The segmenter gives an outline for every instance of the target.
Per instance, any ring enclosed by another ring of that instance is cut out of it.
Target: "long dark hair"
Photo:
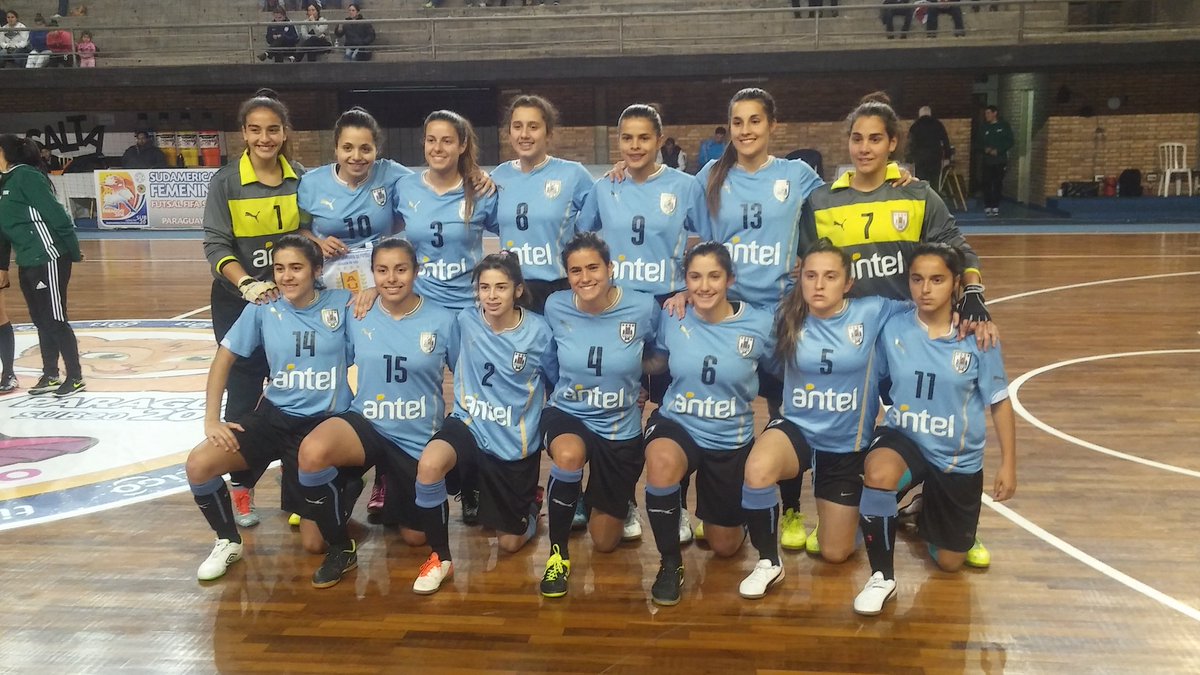
[[[1,134],[0,139],[0,149],[9,165],[25,164],[33,167],[44,173],[46,169],[42,160],[39,147],[32,139],[20,137],[13,134]]]
[[[444,121],[450,124],[455,129],[460,141],[464,143],[466,149],[459,157],[457,164],[457,169],[464,183],[464,223],[470,223],[475,203],[475,192],[470,183],[471,178],[479,171],[478,160],[478,140],[472,125],[466,118],[455,112],[447,110],[438,110],[429,114],[425,120],[422,130],[426,130],[432,121]]]
[[[709,173],[706,189],[706,200],[711,216],[716,217],[720,209],[721,195],[721,189],[727,178],[730,170],[736,163],[738,157],[734,142],[729,142]],[[775,100],[772,95],[762,88],[744,88],[736,93],[729,102],[727,117],[732,128],[732,110],[735,104],[742,101],[753,100],[760,102],[766,114],[768,121],[772,123],[777,120],[777,109]]]
[[[272,250],[274,256],[281,250],[293,249],[299,251],[310,264],[313,272],[314,287],[319,289],[323,287],[320,276],[323,266],[323,256],[318,246],[311,240],[300,235],[290,234],[281,237],[275,244]]]
[[[531,294],[525,282],[517,254],[507,250],[502,250],[496,253],[485,256],[475,268],[472,275],[472,284],[477,287],[481,275],[484,271],[493,270],[499,271],[506,275],[515,287],[519,287],[520,291],[514,298],[514,306],[521,307],[527,307],[531,299]]]
[[[809,309],[803,295],[802,281],[798,281],[787,296],[783,300],[777,310],[775,318],[775,332],[776,336],[775,357],[778,363],[796,365],[796,350]],[[801,276],[805,264],[810,256],[821,253],[833,253],[839,257],[848,280],[852,275],[852,259],[848,253],[835,245],[827,238],[821,238],[807,248],[801,258]]]
[[[735,270],[731,255],[727,247],[720,242],[712,241],[706,241],[698,243],[687,251],[681,264],[684,277],[692,262],[698,257],[708,255],[715,257],[718,263],[724,270],[731,281],[735,276]]]

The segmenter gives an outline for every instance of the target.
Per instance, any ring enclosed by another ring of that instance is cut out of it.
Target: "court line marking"
[[[182,320],[211,309],[211,305],[205,305],[205,306],[171,317],[167,320]]]
[[[1033,254],[1029,255],[985,255],[977,256],[981,259],[1074,259],[1121,258],[1125,259],[1132,258],[1200,258],[1200,254],[1165,254],[1161,255],[1147,254],[1098,254],[1094,255],[1080,254]]]
[[[1112,449],[1087,441],[1066,433],[1042,421],[1027,410],[1019,398],[1019,390],[1027,381],[1041,374],[1060,368],[1081,363],[1129,357],[1172,354],[1185,354],[1200,353],[1200,349],[1169,349],[1114,353],[1083,357],[1061,361],[1037,368],[1023,374],[1009,384],[1009,397],[1012,402],[1014,410],[1025,420],[1042,431],[1060,439],[1084,448],[1120,459],[1195,478],[1200,478],[1200,471],[1180,467],[1144,458]]]
[[[1106,279],[1051,287],[1018,293],[988,301],[989,306],[1003,302],[1041,294],[1094,286],[1132,281],[1200,275],[1200,271],[1189,271],[1185,272],[1168,273]]]
[[[1079,562],[1124,585],[1195,621],[1200,622],[1200,611],[1181,601],[1156,589],[1086,553],[1047,531],[1014,511],[1006,505],[996,502],[985,493],[981,498],[985,504],[1004,517],[1033,535]]]

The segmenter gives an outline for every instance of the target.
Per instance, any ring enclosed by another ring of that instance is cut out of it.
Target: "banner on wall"
[[[203,214],[209,183],[216,169],[111,169],[94,171],[97,227],[102,228],[182,229],[199,228],[203,227]]]

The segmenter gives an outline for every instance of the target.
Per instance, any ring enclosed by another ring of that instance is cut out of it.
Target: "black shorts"
[[[253,411],[242,416],[239,422],[245,430],[233,432],[239,443],[239,451],[251,469],[263,469],[273,461],[279,460],[282,465],[281,508],[307,517],[307,509],[300,495],[298,476],[298,451],[304,437],[330,416],[323,415],[304,417],[292,416],[282,411],[264,397]]]
[[[363,446],[365,458],[364,469],[374,466],[383,477],[387,492],[383,510],[379,516],[381,524],[417,530],[423,530],[419,510],[415,503],[415,486],[418,462],[381,433],[359,413],[349,411],[337,416],[347,422],[354,430]]]
[[[544,314],[544,310],[547,299],[552,293],[569,288],[569,282],[565,278],[554,281],[534,280],[525,279],[525,285],[530,298],[528,306],[531,310],[540,315]]]
[[[522,534],[527,530],[537,490],[540,470],[540,452],[519,460],[509,461],[502,460],[480,449],[470,430],[459,418],[447,417],[442,429],[432,437],[450,444],[457,456],[456,470],[464,484],[471,485],[472,478],[479,491],[479,521],[484,527],[511,534]]]
[[[554,439],[563,434],[577,435],[583,440],[587,461],[591,467],[584,499],[586,506],[623,520],[628,514],[629,503],[634,497],[636,485],[644,467],[645,458],[641,435],[625,440],[607,440],[594,433],[579,419],[568,413],[553,407],[546,407],[542,413],[541,426],[545,447],[549,448]]]
[[[646,448],[657,438],[670,439],[682,448],[687,458],[687,476],[697,472],[697,516],[706,523],[726,527],[737,527],[745,524],[745,517],[741,502],[745,465],[753,444],[752,442],[732,450],[713,450],[701,448],[681,425],[664,417],[656,409],[647,421],[645,440]]]
[[[891,448],[901,456],[911,472],[913,485],[923,484],[923,507],[917,519],[917,526],[922,538],[939,548],[954,552],[966,552],[974,545],[981,508],[981,498],[983,491],[983,470],[968,474],[943,472],[927,461],[918,445],[902,432],[889,427],[879,427],[870,448],[883,447]]]
[[[641,380],[641,386],[647,393],[649,401],[661,407],[665,393],[673,379],[669,371],[657,374],[643,374]],[[682,291],[676,291],[654,296],[656,303],[661,311],[665,301]]]

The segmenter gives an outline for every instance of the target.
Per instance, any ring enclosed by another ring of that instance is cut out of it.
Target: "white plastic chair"
[[[1176,196],[1181,194],[1181,178],[1187,181],[1188,196],[1193,195],[1193,184],[1191,171],[1187,164],[1187,158],[1186,145],[1182,143],[1163,143],[1158,146],[1159,154],[1159,163],[1162,171],[1160,181],[1159,196],[1164,197],[1168,196],[1170,182],[1173,174],[1176,178]]]

